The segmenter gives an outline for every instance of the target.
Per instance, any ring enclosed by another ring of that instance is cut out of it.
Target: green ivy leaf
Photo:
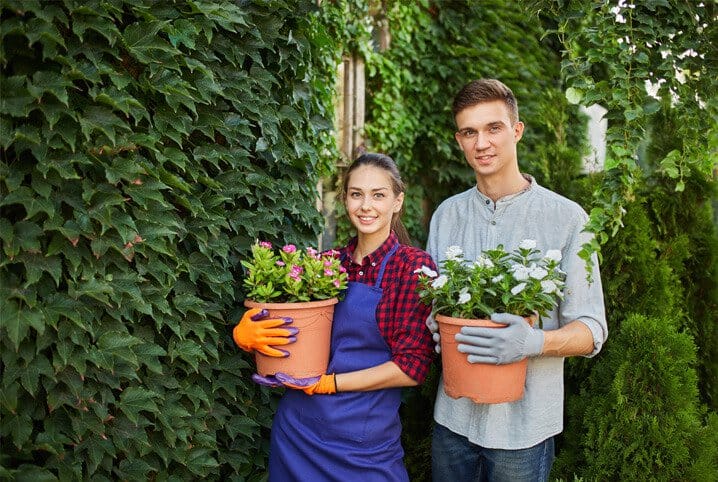
[[[31,83],[28,83],[27,89],[30,94],[39,100],[45,92],[52,93],[64,106],[69,107],[68,100],[67,87],[72,87],[72,83],[62,75],[54,72],[46,71],[38,71],[33,75]]]
[[[6,331],[8,337],[16,351],[19,349],[20,344],[27,336],[30,327],[33,327],[40,334],[44,332],[45,326],[45,319],[44,315],[41,311],[24,307],[19,307],[17,303],[13,300],[8,299],[3,302],[0,308],[0,329]]]
[[[153,413],[157,413],[159,409],[154,399],[159,397],[155,392],[141,387],[129,387],[122,392],[118,406],[131,422],[137,423],[139,412],[146,411]]]

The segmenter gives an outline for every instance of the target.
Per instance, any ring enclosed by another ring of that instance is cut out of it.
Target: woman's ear
[[[393,211],[394,213],[398,213],[401,209],[403,205],[404,198],[404,194],[403,192],[399,194],[394,202],[394,207]]]

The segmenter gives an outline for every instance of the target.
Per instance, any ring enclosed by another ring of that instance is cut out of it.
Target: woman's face
[[[392,188],[392,178],[388,172],[380,168],[369,165],[362,165],[351,173],[347,183],[345,206],[351,222],[355,227],[360,238],[364,237],[377,238],[377,242],[381,242],[389,236],[391,228],[391,222],[393,215],[401,210],[404,198],[404,194],[395,195]]]

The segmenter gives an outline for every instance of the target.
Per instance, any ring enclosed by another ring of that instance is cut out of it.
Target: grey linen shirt
[[[525,175],[531,185],[524,191],[499,199],[495,204],[475,187],[446,199],[437,209],[431,219],[427,250],[437,264],[445,258],[446,249],[453,245],[461,246],[466,260],[475,260],[485,249],[492,249],[502,244],[507,251],[513,250],[525,239],[534,239],[543,255],[552,248],[562,252],[561,268],[566,274],[564,297],[559,306],[542,319],[544,330],[556,329],[574,320],[582,321],[593,334],[594,349],[589,358],[599,352],[608,334],[598,262],[595,254],[591,260],[593,264],[592,283],[587,282],[585,263],[577,254],[583,244],[591,240],[592,234],[582,231],[588,216],[578,204],[539,185],[532,177]],[[488,448],[519,449],[530,447],[563,431],[563,357],[538,356],[529,359],[524,397],[519,401],[496,404],[478,404],[467,398],[453,399],[446,394],[440,381],[434,413],[435,421],[456,433],[466,436],[472,443]]]

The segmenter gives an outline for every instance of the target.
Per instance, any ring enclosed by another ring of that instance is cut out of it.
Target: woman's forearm
[[[344,373],[340,373],[336,374],[336,379],[337,391],[341,392],[352,391],[368,391],[387,388],[416,386],[417,382],[407,375],[392,361],[388,361],[384,363],[370,368]]]

